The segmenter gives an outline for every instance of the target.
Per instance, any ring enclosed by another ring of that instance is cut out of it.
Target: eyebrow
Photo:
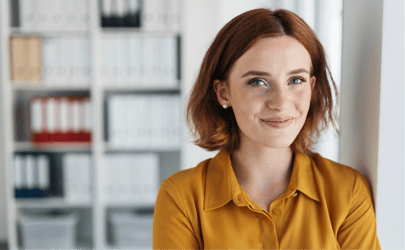
[[[252,70],[247,72],[241,77],[241,78],[249,76],[270,76],[271,74],[267,72],[263,71],[256,71]],[[301,73],[306,73],[310,74],[309,71],[303,68],[301,68],[299,69],[293,70],[289,72],[288,71],[288,75],[296,74]]]

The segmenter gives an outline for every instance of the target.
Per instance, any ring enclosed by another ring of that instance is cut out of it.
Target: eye
[[[297,78],[292,78],[290,81],[291,84],[296,85],[300,84],[306,81],[304,80],[306,79],[295,77]]]
[[[258,79],[254,79],[250,81],[249,84],[255,86],[263,86],[267,84],[262,80]]]

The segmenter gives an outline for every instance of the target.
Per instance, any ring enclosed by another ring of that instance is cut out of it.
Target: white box
[[[153,214],[142,215],[134,213],[128,212],[113,212],[110,216],[110,222],[112,226],[112,232],[114,244],[114,247],[123,248],[121,247],[140,248],[152,248],[152,240],[153,218]]]
[[[54,248],[61,249],[59,248],[70,249],[76,248],[75,243],[76,227],[78,220],[77,214],[68,214],[66,215],[60,215],[56,216],[46,215],[20,215],[19,220],[22,230],[23,248],[28,249],[36,248],[49,249]]]

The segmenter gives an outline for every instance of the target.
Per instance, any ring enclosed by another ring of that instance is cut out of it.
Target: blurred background
[[[304,19],[317,35],[324,47],[333,78],[338,87],[340,137],[331,129],[325,131],[315,148],[322,156],[357,169],[370,181],[373,192],[378,234],[383,249],[405,249],[404,230],[405,104],[404,23],[405,5],[403,0],[120,0],[2,0],[0,8],[0,59],[1,82],[0,139],[0,247],[19,248],[151,248],[153,209],[156,195],[162,181],[179,170],[191,168],[218,152],[208,152],[193,145],[184,117],[185,105],[205,53],[219,30],[236,15],[255,8],[283,8],[294,12]]]

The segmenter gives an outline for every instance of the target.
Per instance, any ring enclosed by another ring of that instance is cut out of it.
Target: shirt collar
[[[248,201],[244,199],[242,193],[244,193],[237,181],[237,179],[232,167],[229,153],[223,150],[221,150],[215,157],[210,160],[207,171],[204,204],[205,211],[212,210],[226,205],[229,201],[233,200],[236,205],[241,206],[248,205]],[[320,197],[314,176],[313,168],[314,164],[310,157],[308,155],[300,153],[295,153],[293,170],[288,188],[285,194],[288,197],[293,195],[298,190],[314,200],[320,202]]]

